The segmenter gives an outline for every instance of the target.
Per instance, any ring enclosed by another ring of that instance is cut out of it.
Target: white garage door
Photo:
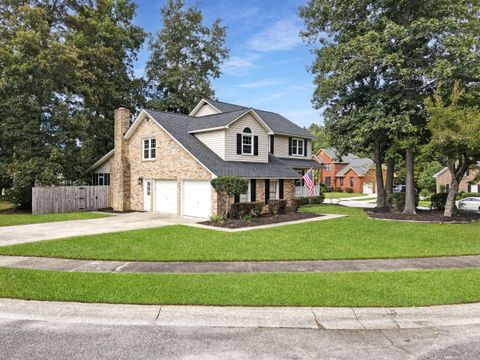
[[[176,180],[155,180],[155,211],[158,212],[177,214],[177,184]]]
[[[195,181],[187,180],[183,182],[183,215],[188,216],[205,218],[209,218],[211,215],[211,186],[209,181]]]

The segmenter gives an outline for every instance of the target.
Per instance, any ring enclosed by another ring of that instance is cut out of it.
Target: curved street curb
[[[61,302],[51,302],[5,299],[0,299],[0,318],[10,320],[24,320],[71,323],[83,323],[104,325],[202,327],[267,328],[298,328],[324,330],[367,330],[390,329],[433,328],[447,326],[456,326],[480,324],[480,303],[471,304],[425,307],[393,308],[366,308],[270,307],[240,307],[131,305]]]

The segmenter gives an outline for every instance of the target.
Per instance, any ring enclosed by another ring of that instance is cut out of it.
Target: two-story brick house
[[[225,205],[210,184],[211,179],[220,176],[239,176],[248,180],[248,191],[234,201],[261,201],[267,204],[269,199],[285,199],[291,204],[302,173],[307,169],[320,167],[319,163],[311,159],[311,141],[314,137],[304,129],[296,125],[279,114],[217,101],[203,99],[192,111],[189,116],[143,109],[130,126],[130,112],[123,108],[115,110],[114,150],[105,155],[90,168],[94,184],[110,185],[111,203],[114,210],[153,211],[205,218],[218,213]]]
[[[314,157],[323,164],[320,178],[322,183],[326,185],[328,190],[335,191],[341,191],[345,192],[348,189],[356,193],[363,193],[370,194],[376,192],[375,174],[374,163],[371,159],[359,157],[353,154],[348,154],[341,157],[334,148],[324,148],[318,150]],[[384,172],[384,177],[387,175]]]

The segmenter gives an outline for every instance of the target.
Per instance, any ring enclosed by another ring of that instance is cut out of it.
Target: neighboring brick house
[[[115,110],[114,149],[89,168],[94,185],[110,185],[111,205],[116,211],[152,211],[205,218],[218,213],[225,208],[225,199],[220,199],[210,185],[211,179],[220,176],[239,176],[248,180],[248,192],[235,199],[239,202],[260,201],[267,203],[269,199],[286,199],[289,204],[293,202],[301,172],[311,168],[320,168],[320,164],[311,159],[311,141],[314,137],[305,130],[278,114],[227,103],[203,99],[188,115],[142,110],[130,126],[131,116],[129,110],[122,108]]]
[[[366,158],[361,158],[352,154],[340,156],[334,148],[322,148],[313,157],[323,164],[320,177],[322,183],[326,185],[328,190],[335,191],[341,191],[345,192],[349,189],[356,193],[363,193],[370,194],[376,192],[375,169],[373,160]],[[384,176],[387,174],[384,169]]]
[[[480,181],[473,181],[479,176],[480,172],[480,161],[476,168],[468,170],[459,185],[459,192],[480,192]],[[448,192],[450,187],[451,179],[451,175],[447,167],[445,167],[433,176],[436,180],[436,193],[444,192]]]

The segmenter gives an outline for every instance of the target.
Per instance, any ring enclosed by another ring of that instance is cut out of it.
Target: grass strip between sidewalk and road
[[[465,224],[425,224],[370,220],[362,209],[331,205],[316,205],[303,207],[300,211],[317,213],[344,214],[349,216],[343,218],[234,233],[230,233],[184,226],[170,226],[129,231],[36,242],[0,247],[0,254],[7,255],[34,256],[94,260],[140,261],[259,261],[357,259],[476,255],[480,254],[480,222]]]
[[[71,213],[47,214],[41,214],[37,215],[27,214],[18,214],[0,213],[0,227],[5,226],[10,226],[32,224],[64,221],[77,220],[91,219],[109,217],[112,215],[93,212],[69,212]]]
[[[0,297],[32,300],[138,304],[272,306],[415,306],[476,302],[480,301],[480,269],[354,273],[339,273],[213,274],[122,274],[100,273],[77,273],[0,268]]]

